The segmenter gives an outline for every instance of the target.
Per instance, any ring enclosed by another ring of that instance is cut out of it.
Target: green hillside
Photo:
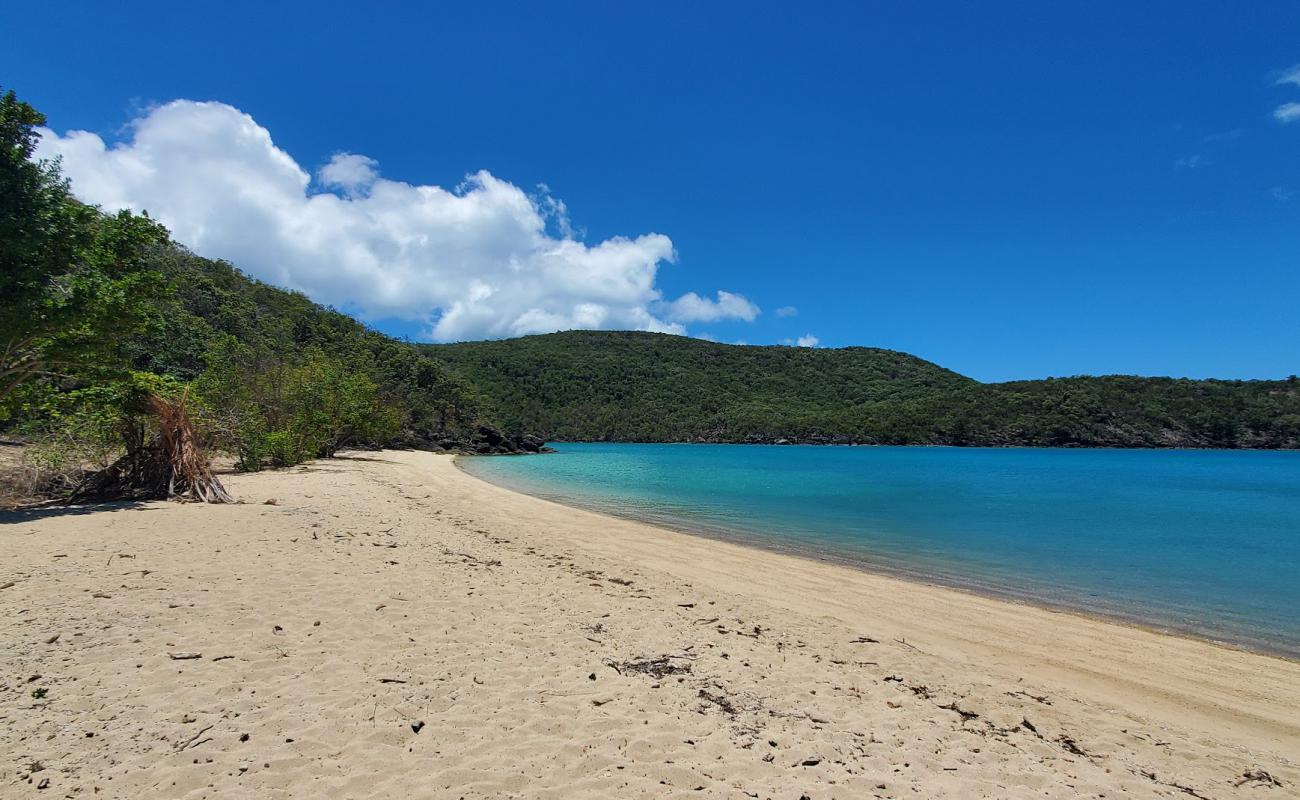
[[[369,330],[350,317],[245,276],[232,265],[191,254],[146,214],[107,213],[76,200],[57,163],[32,160],[43,115],[10,92],[0,94],[0,434],[25,442],[25,466],[12,481],[0,474],[0,499],[68,496],[93,468],[139,464],[162,433],[160,404],[193,417],[195,443],[232,454],[243,469],[290,465],[353,446],[403,446],[484,453],[537,452],[543,440],[669,441],[1256,448],[1300,448],[1300,381],[1197,381],[1120,376],[983,384],[907,354],[871,348],[822,349],[737,346],[661,334],[575,331],[509,340],[448,345],[411,345]]]
[[[837,443],[1147,447],[1300,448],[1300,381],[1203,381],[1115,376],[983,384],[908,354],[869,348],[822,349],[726,345],[682,337],[648,333],[575,331],[500,341],[426,346],[428,350],[482,395],[485,412],[510,432],[530,432],[552,440],[763,442],[782,440]]]
[[[0,92],[0,435],[26,443],[22,468],[0,476],[0,502],[67,496],[91,475],[112,475],[105,484],[128,491],[171,485],[144,475],[161,475],[164,432],[174,442],[183,428],[189,455],[199,448],[226,451],[245,469],[288,465],[356,446],[403,446],[481,452],[538,451],[539,440],[503,438],[481,414],[475,394],[429,355],[294,293],[251,279],[227,263],[199,257],[173,241],[168,231],[145,214],[107,213],[74,197],[58,163],[35,159],[38,131],[46,118],[11,92]]]

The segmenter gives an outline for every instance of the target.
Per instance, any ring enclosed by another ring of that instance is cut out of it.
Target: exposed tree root
[[[184,501],[215,503],[231,503],[236,502],[213,473],[208,459],[202,448],[192,420],[186,408],[186,394],[177,399],[169,400],[155,396],[149,398],[149,406],[157,418],[159,433],[151,440],[129,449],[127,454],[105,469],[89,475],[73,493],[72,500],[101,501],[119,499],[176,499]]]

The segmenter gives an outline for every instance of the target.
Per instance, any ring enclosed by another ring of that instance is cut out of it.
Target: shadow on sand
[[[390,459],[376,457],[351,454],[345,455],[338,454],[324,461],[355,461],[377,463],[385,463],[392,464],[399,463]]]
[[[150,510],[147,506],[147,501],[114,501],[101,503],[69,505],[53,504],[0,511],[0,525],[33,522],[45,519],[67,516],[77,516],[131,510]]]

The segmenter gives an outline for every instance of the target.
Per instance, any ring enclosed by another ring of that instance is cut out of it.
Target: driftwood
[[[110,466],[87,477],[73,494],[72,500],[151,499],[171,498],[186,501],[217,503],[231,503],[236,502],[212,471],[186,406],[187,395],[182,395],[178,400],[169,400],[156,396],[149,397],[149,407],[157,419],[159,433],[150,440],[130,448],[124,456]]]
[[[650,676],[654,678],[662,678],[668,675],[691,673],[691,664],[678,662],[697,658],[694,654],[689,652],[674,654],[665,654],[655,657],[650,657],[619,662],[607,661],[606,665],[616,670],[620,675],[635,674],[641,674]]]

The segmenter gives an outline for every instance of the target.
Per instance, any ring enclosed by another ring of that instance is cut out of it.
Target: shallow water
[[[499,484],[558,501],[751,544],[861,565],[1032,601],[1103,614],[1288,655],[1300,657],[1300,452],[848,447],[652,444],[557,444],[558,453],[543,457],[466,458],[459,462],[470,473]]]

